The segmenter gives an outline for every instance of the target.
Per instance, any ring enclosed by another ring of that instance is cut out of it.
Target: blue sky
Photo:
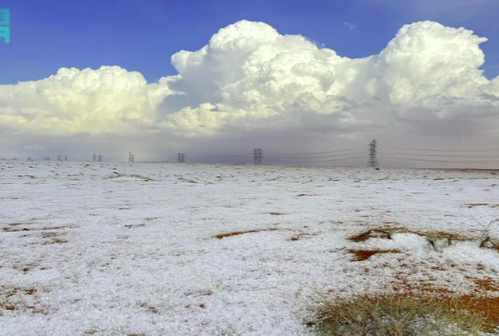
[[[151,82],[176,72],[170,64],[170,56],[180,50],[195,50],[205,45],[211,36],[221,28],[242,19],[266,22],[284,34],[301,34],[318,44],[332,49],[342,56],[361,57],[379,53],[403,24],[424,20],[435,20],[445,25],[457,27],[462,26],[474,30],[476,34],[490,39],[481,46],[486,55],[485,74],[490,78],[499,75],[499,23],[496,17],[499,10],[499,1],[489,0],[416,0],[412,1],[386,0],[349,0],[299,1],[295,0],[237,1],[190,1],[186,2],[158,0],[94,0],[78,1],[56,0],[1,0],[0,8],[11,8],[11,45],[0,44],[0,84],[12,84],[20,81],[42,79],[55,73],[59,67],[96,68],[102,65],[118,65],[128,70],[141,72]]]

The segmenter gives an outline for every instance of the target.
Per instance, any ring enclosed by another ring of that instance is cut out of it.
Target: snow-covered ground
[[[431,170],[375,170],[356,168],[319,168],[264,166],[90,163],[74,162],[26,162],[0,161],[0,335],[308,335],[314,332],[305,322],[313,320],[312,311],[319,298],[329,295],[346,297],[358,294],[392,291],[400,287],[421,284],[456,292],[480,292],[485,295],[499,296],[499,289],[492,284],[499,282],[499,252],[478,247],[475,241],[461,241],[436,251],[423,236],[413,233],[395,233],[391,239],[376,238],[355,242],[346,239],[374,227],[395,227],[415,231],[444,231],[480,238],[482,227],[499,216],[499,175],[489,171],[476,172]],[[399,251],[376,254],[366,260],[358,261],[350,250],[378,249]],[[218,239],[216,235],[246,230],[255,231]],[[480,279],[488,282],[488,289],[478,286]],[[497,236],[499,228],[491,227],[491,232]]]

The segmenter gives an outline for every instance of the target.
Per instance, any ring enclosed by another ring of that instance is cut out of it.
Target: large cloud
[[[327,123],[336,128],[355,126],[377,121],[384,122],[400,116],[414,118],[449,118],[471,108],[488,110],[498,106],[499,91],[497,86],[498,78],[490,83],[478,68],[484,63],[484,56],[478,45],[486,40],[463,28],[449,28],[434,22],[421,22],[403,26],[396,36],[380,54],[360,59],[341,58],[331,49],[322,49],[301,36],[280,35],[268,25],[243,21],[221,30],[213,37],[208,45],[195,52],[182,51],[173,56],[173,62],[181,77],[173,84],[185,94],[184,102],[187,106],[167,116],[167,120],[175,127],[203,130],[200,125],[212,130],[225,125],[245,127],[289,127],[298,124],[304,127]],[[194,106],[188,102],[201,103]]]
[[[139,72],[129,72],[117,66],[104,66],[96,70],[87,69],[81,70],[73,68],[62,68],[54,75],[39,81],[23,82],[16,85],[8,85],[0,86],[0,124],[15,130],[31,133],[70,134],[85,132],[93,133],[120,132],[133,132],[139,129],[145,129],[153,127],[157,106],[169,91],[164,81],[157,84],[148,84]]]
[[[207,137],[230,131],[260,132],[264,130],[317,130],[353,136],[358,133],[397,125],[446,120],[463,126],[466,120],[481,118],[486,121],[482,126],[489,130],[498,130],[499,78],[490,81],[484,77],[480,68],[485,60],[479,45],[486,40],[463,28],[449,28],[434,22],[420,22],[404,26],[379,54],[359,59],[342,58],[332,50],[320,47],[300,35],[282,35],[266,23],[241,21],[222,29],[214,35],[206,46],[196,51],[181,51],[172,56],[172,62],[179,75],[162,78],[158,83],[148,84],[140,73],[127,71],[118,67],[102,67],[96,70],[60,69],[56,75],[39,81],[0,86],[0,127],[14,133],[43,135],[52,134],[138,134],[145,132]],[[474,120],[473,127],[476,132],[481,129]]]

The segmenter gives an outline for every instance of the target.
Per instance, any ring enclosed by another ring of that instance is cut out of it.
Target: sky
[[[40,156],[62,154],[82,158],[98,150],[107,157],[119,159],[132,150],[145,159],[167,158],[179,151],[191,153],[242,153],[258,146],[284,152],[310,152],[365,145],[374,137],[389,145],[399,144],[424,148],[490,148],[498,141],[499,73],[499,24],[495,14],[499,11],[499,0],[428,0],[226,1],[103,0],[67,1],[1,0],[0,8],[9,8],[11,13],[11,44],[0,44],[0,156]]]

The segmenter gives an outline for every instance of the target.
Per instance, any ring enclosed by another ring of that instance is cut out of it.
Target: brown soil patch
[[[7,299],[8,298],[11,297],[17,294],[21,294],[23,293],[26,295],[34,295],[37,291],[36,289],[32,288],[8,288],[10,289],[6,289],[3,293]]]
[[[448,289],[435,287],[430,281],[419,281],[416,283],[410,283],[399,275],[394,278],[396,279],[395,288],[391,289],[398,295],[414,297],[423,302],[430,300],[436,300],[445,307],[452,310],[465,310],[474,313],[481,314],[485,320],[485,330],[490,331],[499,325],[499,297],[487,297],[476,291],[472,293],[464,295],[454,292]],[[487,291],[495,291],[494,295],[499,295],[499,282],[489,278],[483,279],[472,279],[479,289]],[[450,265],[451,269],[457,265]]]
[[[156,313],[155,314],[159,313],[159,309],[158,308],[145,303],[144,303],[139,306],[143,308],[144,308],[148,311],[152,313]]]
[[[132,228],[145,227],[146,225],[142,223],[143,224],[134,224],[124,225],[124,227],[128,228]]]
[[[490,204],[488,203],[483,203],[480,202],[476,203],[468,203],[466,204],[468,208],[476,207],[481,206],[487,206]]]
[[[48,231],[46,232],[42,232],[42,238],[54,238],[58,236],[59,234],[58,232],[52,231]]]
[[[485,319],[485,330],[492,331],[495,327],[499,326],[499,297],[484,297],[469,295],[457,297],[451,297],[440,299],[442,303],[450,308],[463,309],[475,313],[481,314]]]
[[[278,212],[269,212],[268,214],[272,215],[273,216],[279,216],[284,215],[284,213]]]
[[[499,282],[497,281],[495,281],[489,278],[485,278],[487,279],[475,279],[474,282],[479,288],[488,291],[499,291]]]
[[[417,231],[411,230],[401,227],[393,227],[385,228],[381,227],[381,228],[370,229],[359,234],[352,236],[346,239],[355,242],[362,242],[366,241],[371,238],[391,239],[392,235],[398,233],[406,233],[415,234],[426,238],[430,241],[437,239],[444,238],[448,239],[452,241],[463,241],[472,240],[472,238],[460,234],[441,231]]]
[[[384,229],[378,228],[380,229],[371,229],[369,230],[354,236],[348,238],[348,240],[355,242],[362,242],[367,240],[375,236],[379,236],[381,238],[385,238],[389,239],[391,235],[389,231]]]
[[[61,229],[70,228],[67,226],[50,227],[34,228],[29,228],[23,227],[25,228],[20,228],[16,225],[12,225],[8,227],[4,227],[3,230],[5,232],[17,232],[34,231],[38,231],[57,230]]]
[[[275,231],[279,229],[275,228],[270,228],[268,229],[258,229],[252,230],[236,231],[227,233],[217,234],[219,235],[214,235],[213,238],[222,239],[239,235],[251,233],[255,233],[267,231]]]
[[[314,236],[317,234],[303,233],[299,233],[301,234],[297,234],[289,238],[290,241],[297,241],[304,237],[310,236]]]
[[[43,245],[56,244],[63,244],[68,243],[68,240],[67,240],[56,238],[57,239],[53,239],[49,241],[45,241],[43,244]]]
[[[400,252],[402,251],[393,249],[394,250],[359,250],[351,249],[347,252],[353,253],[355,257],[355,261],[362,261],[367,260],[372,256],[376,254],[397,253],[402,253]]]

